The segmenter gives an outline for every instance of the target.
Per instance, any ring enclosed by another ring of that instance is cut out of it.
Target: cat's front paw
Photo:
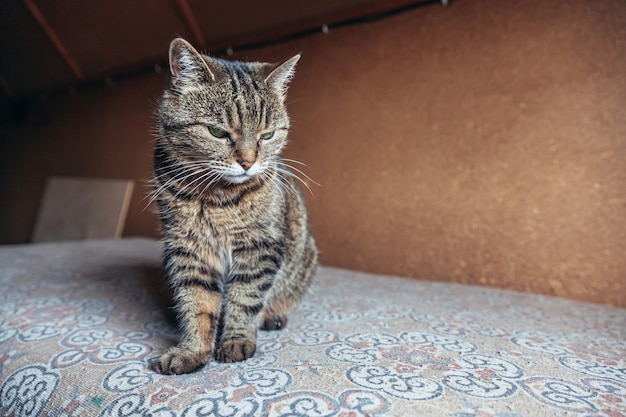
[[[208,362],[210,356],[209,353],[195,352],[178,348],[173,348],[163,354],[155,361],[153,365],[156,372],[166,375],[177,375],[190,373],[204,365]]]
[[[216,353],[216,359],[220,362],[227,363],[240,362],[250,358],[253,356],[256,350],[256,344],[248,340],[232,339],[222,342]]]

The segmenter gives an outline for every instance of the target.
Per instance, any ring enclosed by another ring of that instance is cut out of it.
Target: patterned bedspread
[[[150,369],[151,360],[177,341],[177,332],[160,285],[160,256],[158,242],[148,238],[0,247],[0,416],[157,416],[161,417],[238,416],[445,416],[460,417],[603,416],[626,416],[626,310],[541,296],[492,289],[371,275],[322,266],[312,291],[292,315],[286,330],[260,333],[256,357],[242,363],[229,365],[212,362],[196,373],[180,376],[161,376]]]

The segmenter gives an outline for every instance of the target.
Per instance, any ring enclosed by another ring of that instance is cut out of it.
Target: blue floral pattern
[[[195,374],[162,377],[150,368],[158,354],[177,342],[178,334],[159,287],[161,262],[158,242],[145,239],[122,240],[6,247],[0,249],[0,388],[0,416],[82,417],[87,416],[223,417],[266,416],[334,416],[338,417],[381,416],[511,417],[552,416],[613,417],[626,416],[626,310],[547,297],[493,289],[379,276],[321,267],[313,290],[290,317],[288,328],[277,332],[260,332],[256,356],[243,363],[223,364],[212,362]]]

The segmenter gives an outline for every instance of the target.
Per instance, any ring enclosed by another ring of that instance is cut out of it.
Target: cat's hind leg
[[[308,289],[312,280],[317,264],[317,251],[313,240],[310,235],[298,262],[292,262],[291,267],[278,276],[268,295],[267,300],[261,314],[259,326],[262,330],[280,330],[286,327],[288,321],[287,315],[301,299]]]
[[[275,313],[269,308],[263,310],[260,321],[260,326],[258,327],[262,330],[267,330],[271,331],[276,330],[280,330],[286,327],[288,320],[286,314],[279,314]],[[292,309],[287,309],[284,311],[289,311]]]

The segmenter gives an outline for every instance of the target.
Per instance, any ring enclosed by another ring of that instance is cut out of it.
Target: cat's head
[[[206,174],[208,179],[217,179],[238,185],[260,175],[273,166],[277,156],[285,145],[290,124],[285,105],[286,90],[300,55],[295,56],[279,64],[237,62],[208,57],[199,53],[185,40],[178,38],[171,42],[169,53],[169,61],[171,76],[169,87],[165,90],[158,112],[158,119],[160,126],[160,145],[176,152],[176,158],[192,166],[209,166],[215,172]]]

